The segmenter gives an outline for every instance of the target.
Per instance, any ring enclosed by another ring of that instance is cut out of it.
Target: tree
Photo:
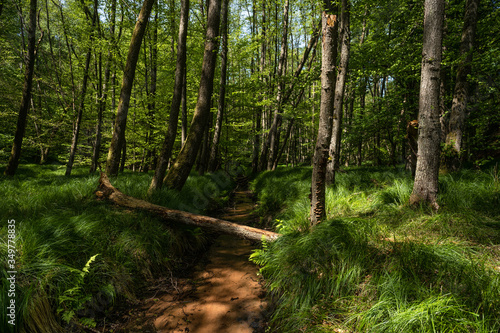
[[[89,46],[87,51],[82,85],[82,89],[80,95],[80,101],[78,109],[77,118],[74,125],[72,141],[70,150],[70,154],[66,169],[65,175],[70,176],[72,169],[74,160],[76,153],[83,113],[85,106],[85,100],[87,89],[87,85],[89,77],[89,71],[92,53],[92,46]],[[94,39],[94,31],[98,17],[98,1],[94,0],[94,10],[93,14],[90,18],[89,11],[85,4],[82,4],[86,10],[87,18],[91,20],[91,24],[90,41],[92,43]]]
[[[285,1],[283,15],[283,29],[280,53],[277,70],[278,88],[276,100],[276,107],[274,113],[273,120],[267,136],[266,140],[263,144],[263,148],[261,152],[260,163],[260,170],[268,169],[272,169],[274,160],[276,156],[279,143],[279,127],[281,126],[282,118],[282,111],[284,83],[283,74],[284,72],[287,52],[288,26],[289,0]]]
[[[471,66],[477,21],[477,16],[480,0],[467,0],[465,10],[463,29],[461,39],[460,51],[461,61],[458,68],[453,97],[451,112],[446,140],[447,149],[445,159],[445,164],[453,169],[457,169],[461,155],[464,125],[466,116],[466,110],[468,95],[468,76],[471,72]]]
[[[424,6],[424,20],[423,43],[420,92],[419,99],[419,115],[418,124],[419,128],[418,145],[418,157],[414,184],[412,193],[410,197],[410,204],[428,203],[436,211],[439,207],[437,201],[440,152],[440,128],[439,113],[440,75],[444,13],[444,0],[426,0]]]
[[[116,175],[118,171],[120,156],[125,140],[125,134],[127,117],[135,73],[135,69],[137,64],[142,41],[153,5],[156,0],[144,0],[143,4],[132,35],[124,71],[120,96],[114,127],[113,134],[107,158],[106,173],[109,175]]]
[[[218,47],[219,28],[221,5],[221,0],[210,0],[209,4],[206,35],[202,70],[197,102],[192,122],[188,132],[186,140],[181,149],[175,161],[165,177],[164,183],[169,188],[181,190],[185,183],[194,164],[203,136],[208,118],[210,114],[211,98],[213,90],[213,80],[215,71]]]
[[[228,41],[228,9],[229,5],[228,4],[229,0],[223,0],[222,9],[222,16],[221,25],[222,29],[221,33],[222,37],[221,42],[222,42],[221,65],[220,83],[219,94],[218,108],[213,140],[211,148],[208,166],[208,171],[212,172],[216,171],[220,137],[221,137],[222,127],[222,123],[224,115],[226,90],[227,72]]]
[[[335,88],[334,107],[333,122],[331,140],[329,150],[329,158],[326,173],[326,180],[327,184],[334,184],[335,180],[335,173],[339,166],[340,160],[340,151],[342,127],[342,110],[344,95],[345,85],[347,74],[350,52],[350,8],[348,0],[342,0],[342,5],[340,22],[341,40],[341,51]]]
[[[37,0],[30,0],[30,2],[28,36],[28,51],[25,60],[25,66],[24,83],[21,103],[18,116],[16,131],[8,164],[4,174],[10,176],[14,175],[18,167],[22,144],[25,132],[28,112],[30,106],[31,100],[33,77],[34,74],[36,38],[36,24],[37,20],[36,16],[37,8]]]
[[[161,188],[163,184],[163,179],[165,175],[177,132],[178,117],[181,105],[182,96],[185,76],[186,64],[186,45],[188,24],[189,12],[189,0],[183,0],[181,6],[181,17],[179,25],[179,29],[176,66],[174,91],[171,106],[168,126],[162,148],[151,184],[149,190],[150,192]]]
[[[321,93],[321,99],[318,134],[313,159],[313,166],[311,190],[311,208],[310,212],[311,226],[320,222],[326,217],[325,180],[332,125],[332,114],[334,102],[335,84],[335,66],[337,54],[337,38],[338,24],[336,12],[337,8],[333,6],[333,1],[329,0],[324,0],[324,10],[322,14],[322,32],[323,36],[322,43]]]
[[[113,57],[112,52],[112,47],[115,47],[116,8],[116,4],[117,0],[112,0],[111,5],[111,9],[110,42],[107,58],[104,78],[104,82],[102,82],[102,72],[101,68],[102,64],[102,54],[99,55],[99,88],[100,92],[99,94],[98,117],[96,127],[96,136],[93,151],[91,166],[89,172],[92,173],[97,170],[101,147],[102,137],[102,133],[103,113],[106,108],[106,103],[108,96],[109,85],[108,85],[111,73],[111,66]]]

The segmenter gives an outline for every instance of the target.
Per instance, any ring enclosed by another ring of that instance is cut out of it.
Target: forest
[[[205,326],[185,313],[189,297],[209,282],[197,276],[215,271],[216,253],[230,247],[243,249],[240,263],[221,263],[222,270],[244,264],[263,291],[254,293],[262,309],[242,332],[500,332],[500,2],[496,0],[141,0],[0,0],[0,191],[2,195],[0,231],[0,332],[236,332],[234,328]],[[173,294],[184,306],[176,330],[148,316],[149,302],[165,305]],[[226,314],[224,325],[245,323]],[[230,290],[229,304],[245,301]]]

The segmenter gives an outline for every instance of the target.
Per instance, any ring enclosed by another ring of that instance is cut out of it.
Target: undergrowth
[[[272,243],[267,243],[252,255],[252,260],[259,264],[276,306],[271,322],[272,331],[279,332],[498,332],[500,328],[500,188],[494,171],[466,170],[440,177],[439,212],[434,214],[424,207],[415,209],[407,206],[413,183],[408,173],[402,169],[351,168],[337,174],[337,184],[327,188],[327,203],[328,219],[311,230],[308,219],[311,168],[279,168],[275,171],[261,173],[251,184],[258,195],[260,215],[273,217],[275,226],[284,235]]]
[[[149,214],[117,208],[104,201],[98,201],[94,195],[98,182],[98,175],[88,175],[85,169],[76,169],[71,177],[64,177],[65,167],[28,165],[21,167],[14,178],[0,178],[0,192],[3,196],[0,214],[0,258],[8,258],[8,221],[15,220],[16,239],[15,268],[17,272],[15,297],[16,305],[16,326],[8,325],[7,309],[4,305],[0,311],[0,332],[52,332],[76,330],[82,326],[93,327],[98,319],[104,317],[116,300],[124,297],[134,298],[137,289],[145,280],[174,269],[180,265],[184,256],[199,252],[207,243],[205,235],[198,228],[172,228]],[[164,189],[148,198],[147,191],[152,175],[127,172],[111,180],[115,186],[125,193],[174,209],[181,209],[199,213],[215,209],[227,202],[229,191],[234,184],[223,173],[203,176],[191,175],[181,193]],[[10,285],[6,260],[0,266],[0,294],[1,304],[8,304],[11,298],[8,294]]]

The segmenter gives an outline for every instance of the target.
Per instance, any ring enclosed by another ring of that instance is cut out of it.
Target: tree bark
[[[261,153],[261,170],[266,169],[272,169],[273,163],[276,156],[279,143],[279,128],[281,125],[282,119],[282,99],[284,91],[283,73],[285,66],[287,51],[288,29],[289,0],[286,0],[284,7],[283,18],[283,29],[280,53],[277,70],[278,88],[276,100],[276,107],[274,113],[273,120],[265,144]]]
[[[313,226],[325,219],[326,215],[325,182],[327,164],[332,125],[332,112],[334,103],[335,77],[335,65],[337,54],[337,44],[338,24],[337,17],[334,13],[338,10],[334,6],[331,0],[324,0],[324,11],[322,14],[322,32],[323,36],[322,45],[321,95],[319,122],[319,126],[316,144],[313,159],[313,166],[311,190],[311,206],[310,213],[311,225]]]
[[[220,20],[221,0],[211,0],[209,5],[203,64],[197,103],[191,125],[189,129],[186,141],[182,147],[177,158],[165,177],[164,182],[167,187],[174,189],[181,190],[185,183],[193,166],[203,137],[203,133],[210,113],[211,99],[213,88],[213,80],[215,71],[218,47],[219,27]]]
[[[421,78],[419,102],[419,118],[418,157],[414,185],[410,200],[410,204],[428,203],[436,211],[439,207],[437,201],[438,185],[440,142],[439,100],[440,88],[440,73],[444,12],[444,0],[425,0],[424,9],[424,27],[422,61]]]
[[[180,223],[204,228],[213,232],[228,234],[236,236],[240,238],[255,241],[273,241],[278,238],[280,234],[269,231],[238,224],[215,218],[210,217],[167,208],[125,195],[111,184],[106,174],[101,173],[99,184],[99,190],[95,193],[100,198],[105,198],[120,206],[138,210],[146,211],[157,215],[167,222]]]
[[[72,140],[68,162],[67,162],[65,175],[70,177],[77,148],[78,140],[83,113],[85,106],[85,98],[87,89],[87,85],[89,76],[89,70],[92,52],[90,47],[87,52],[85,64],[83,80],[82,85],[82,90],[80,96],[80,103],[78,109],[77,118],[75,124],[74,124]]]
[[[453,98],[448,130],[446,138],[446,144],[450,149],[446,152],[452,156],[445,156],[446,165],[452,169],[457,170],[460,164],[461,153],[463,137],[463,128],[465,123],[467,100],[469,95],[467,78],[471,71],[471,65],[472,61],[476,27],[477,23],[477,16],[480,0],[467,0],[465,12],[463,29],[461,39],[460,54],[462,59],[458,68]]]
[[[141,10],[132,35],[124,71],[120,96],[113,134],[107,158],[106,173],[110,175],[118,175],[120,153],[125,140],[125,134],[127,117],[135,73],[137,63],[142,41],[153,5],[156,0],[144,0]]]
[[[341,38],[341,50],[340,59],[336,81],[335,89],[334,108],[333,122],[331,140],[329,150],[329,158],[326,173],[326,184],[335,184],[335,174],[339,167],[340,161],[340,153],[342,126],[343,103],[346,79],[350,54],[350,6],[348,0],[342,0],[342,5],[340,22]]]
[[[104,82],[102,82],[102,54],[99,55],[99,88],[100,92],[98,94],[98,117],[96,127],[96,137],[93,149],[93,153],[89,173],[94,173],[97,169],[99,162],[100,153],[102,136],[102,132],[103,114],[106,108],[106,104],[108,95],[108,85],[110,76],[111,68],[110,70],[111,62],[111,50],[108,53],[106,66],[104,76]]]
[[[222,123],[224,115],[225,103],[227,72],[228,37],[228,28],[227,24],[228,10],[229,5],[228,4],[229,0],[223,0],[222,5],[221,35],[222,37],[221,41],[222,43],[221,64],[220,85],[219,91],[218,110],[217,114],[213,140],[211,148],[208,166],[208,171],[212,172],[216,171],[217,165],[219,142],[222,129]]]
[[[177,59],[175,77],[175,83],[167,131],[152,181],[149,188],[149,192],[157,190],[161,188],[170,157],[177,133],[178,118],[182,100],[182,93],[184,82],[184,78],[186,67],[186,45],[189,14],[189,0],[183,0],[181,6],[181,17],[179,25],[179,29],[177,53]]]
[[[146,90],[148,95],[147,116],[147,121],[146,144],[144,150],[144,154],[141,172],[147,173],[151,167],[152,161],[152,140],[155,127],[154,125],[155,121],[157,85],[158,59],[158,2],[155,6],[156,10],[154,21],[154,26],[152,30],[152,40],[149,47],[150,80],[145,82],[147,88],[149,85],[149,91]]]
[[[86,95],[89,76],[90,64],[92,56],[92,47],[89,47],[87,51],[84,71],[83,75],[82,88],[80,95],[80,102],[78,108],[77,118],[73,130],[73,134],[68,163],[67,163],[65,175],[70,176],[71,174],[78,143],[78,138],[79,136],[81,123],[85,106],[85,99]],[[91,19],[91,24],[90,43],[94,42],[94,37],[95,29],[98,18],[98,5],[97,0],[94,0],[94,8],[93,15],[90,14],[90,10],[84,4],[84,10],[86,14],[87,18]]]
[[[187,99],[186,101],[187,95],[187,77],[186,68],[184,69],[183,78],[182,94],[181,103],[181,109],[182,107],[181,116],[181,142],[183,146],[187,136]]]
[[[8,176],[13,176],[18,168],[21,149],[26,127],[27,120],[27,116],[31,100],[32,84],[33,80],[35,60],[36,28],[36,24],[37,0],[30,0],[29,22],[28,33],[28,50],[25,61],[25,68],[24,83],[21,103],[19,111],[17,125],[11,152],[7,167],[4,174]]]

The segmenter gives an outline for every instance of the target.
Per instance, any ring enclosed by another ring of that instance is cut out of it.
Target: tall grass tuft
[[[309,231],[308,224],[310,173],[309,167],[262,173],[254,182],[263,214],[271,214],[285,236],[255,252],[251,259],[261,266],[261,272],[276,301],[276,310],[271,321],[275,332],[498,332],[500,328],[500,240],[499,188],[495,172],[468,170],[441,176],[439,200],[441,207],[439,212],[429,212],[425,207],[414,209],[407,204],[414,184],[410,175],[402,169],[374,169],[350,168],[338,174],[336,185],[327,188],[327,206],[328,220]]]
[[[207,241],[200,229],[187,228],[173,229],[149,214],[120,209],[101,201],[97,201],[94,195],[98,182],[98,176],[75,172],[76,176],[65,177],[62,166],[23,166],[16,178],[0,178],[0,192],[4,194],[0,216],[0,257],[6,258],[8,250],[6,221],[14,219],[16,226],[16,270],[18,271],[16,285],[17,328],[21,327],[28,332],[57,332],[67,322],[92,327],[97,319],[101,318],[116,299],[125,297],[133,298],[138,287],[147,279],[174,269],[184,256],[202,250]],[[163,189],[153,198],[146,197],[151,176],[146,174],[126,173],[111,181],[126,194],[148,199],[171,208],[189,208],[193,211],[203,212],[225,203],[223,198],[233,185],[229,178],[222,180],[213,175],[191,177],[183,191],[179,194]],[[0,268],[0,298],[3,304],[8,300],[7,289],[7,267],[2,264]],[[0,331],[9,333],[6,318],[6,308],[0,310]],[[203,197],[208,204],[202,205],[195,199],[196,195]]]

